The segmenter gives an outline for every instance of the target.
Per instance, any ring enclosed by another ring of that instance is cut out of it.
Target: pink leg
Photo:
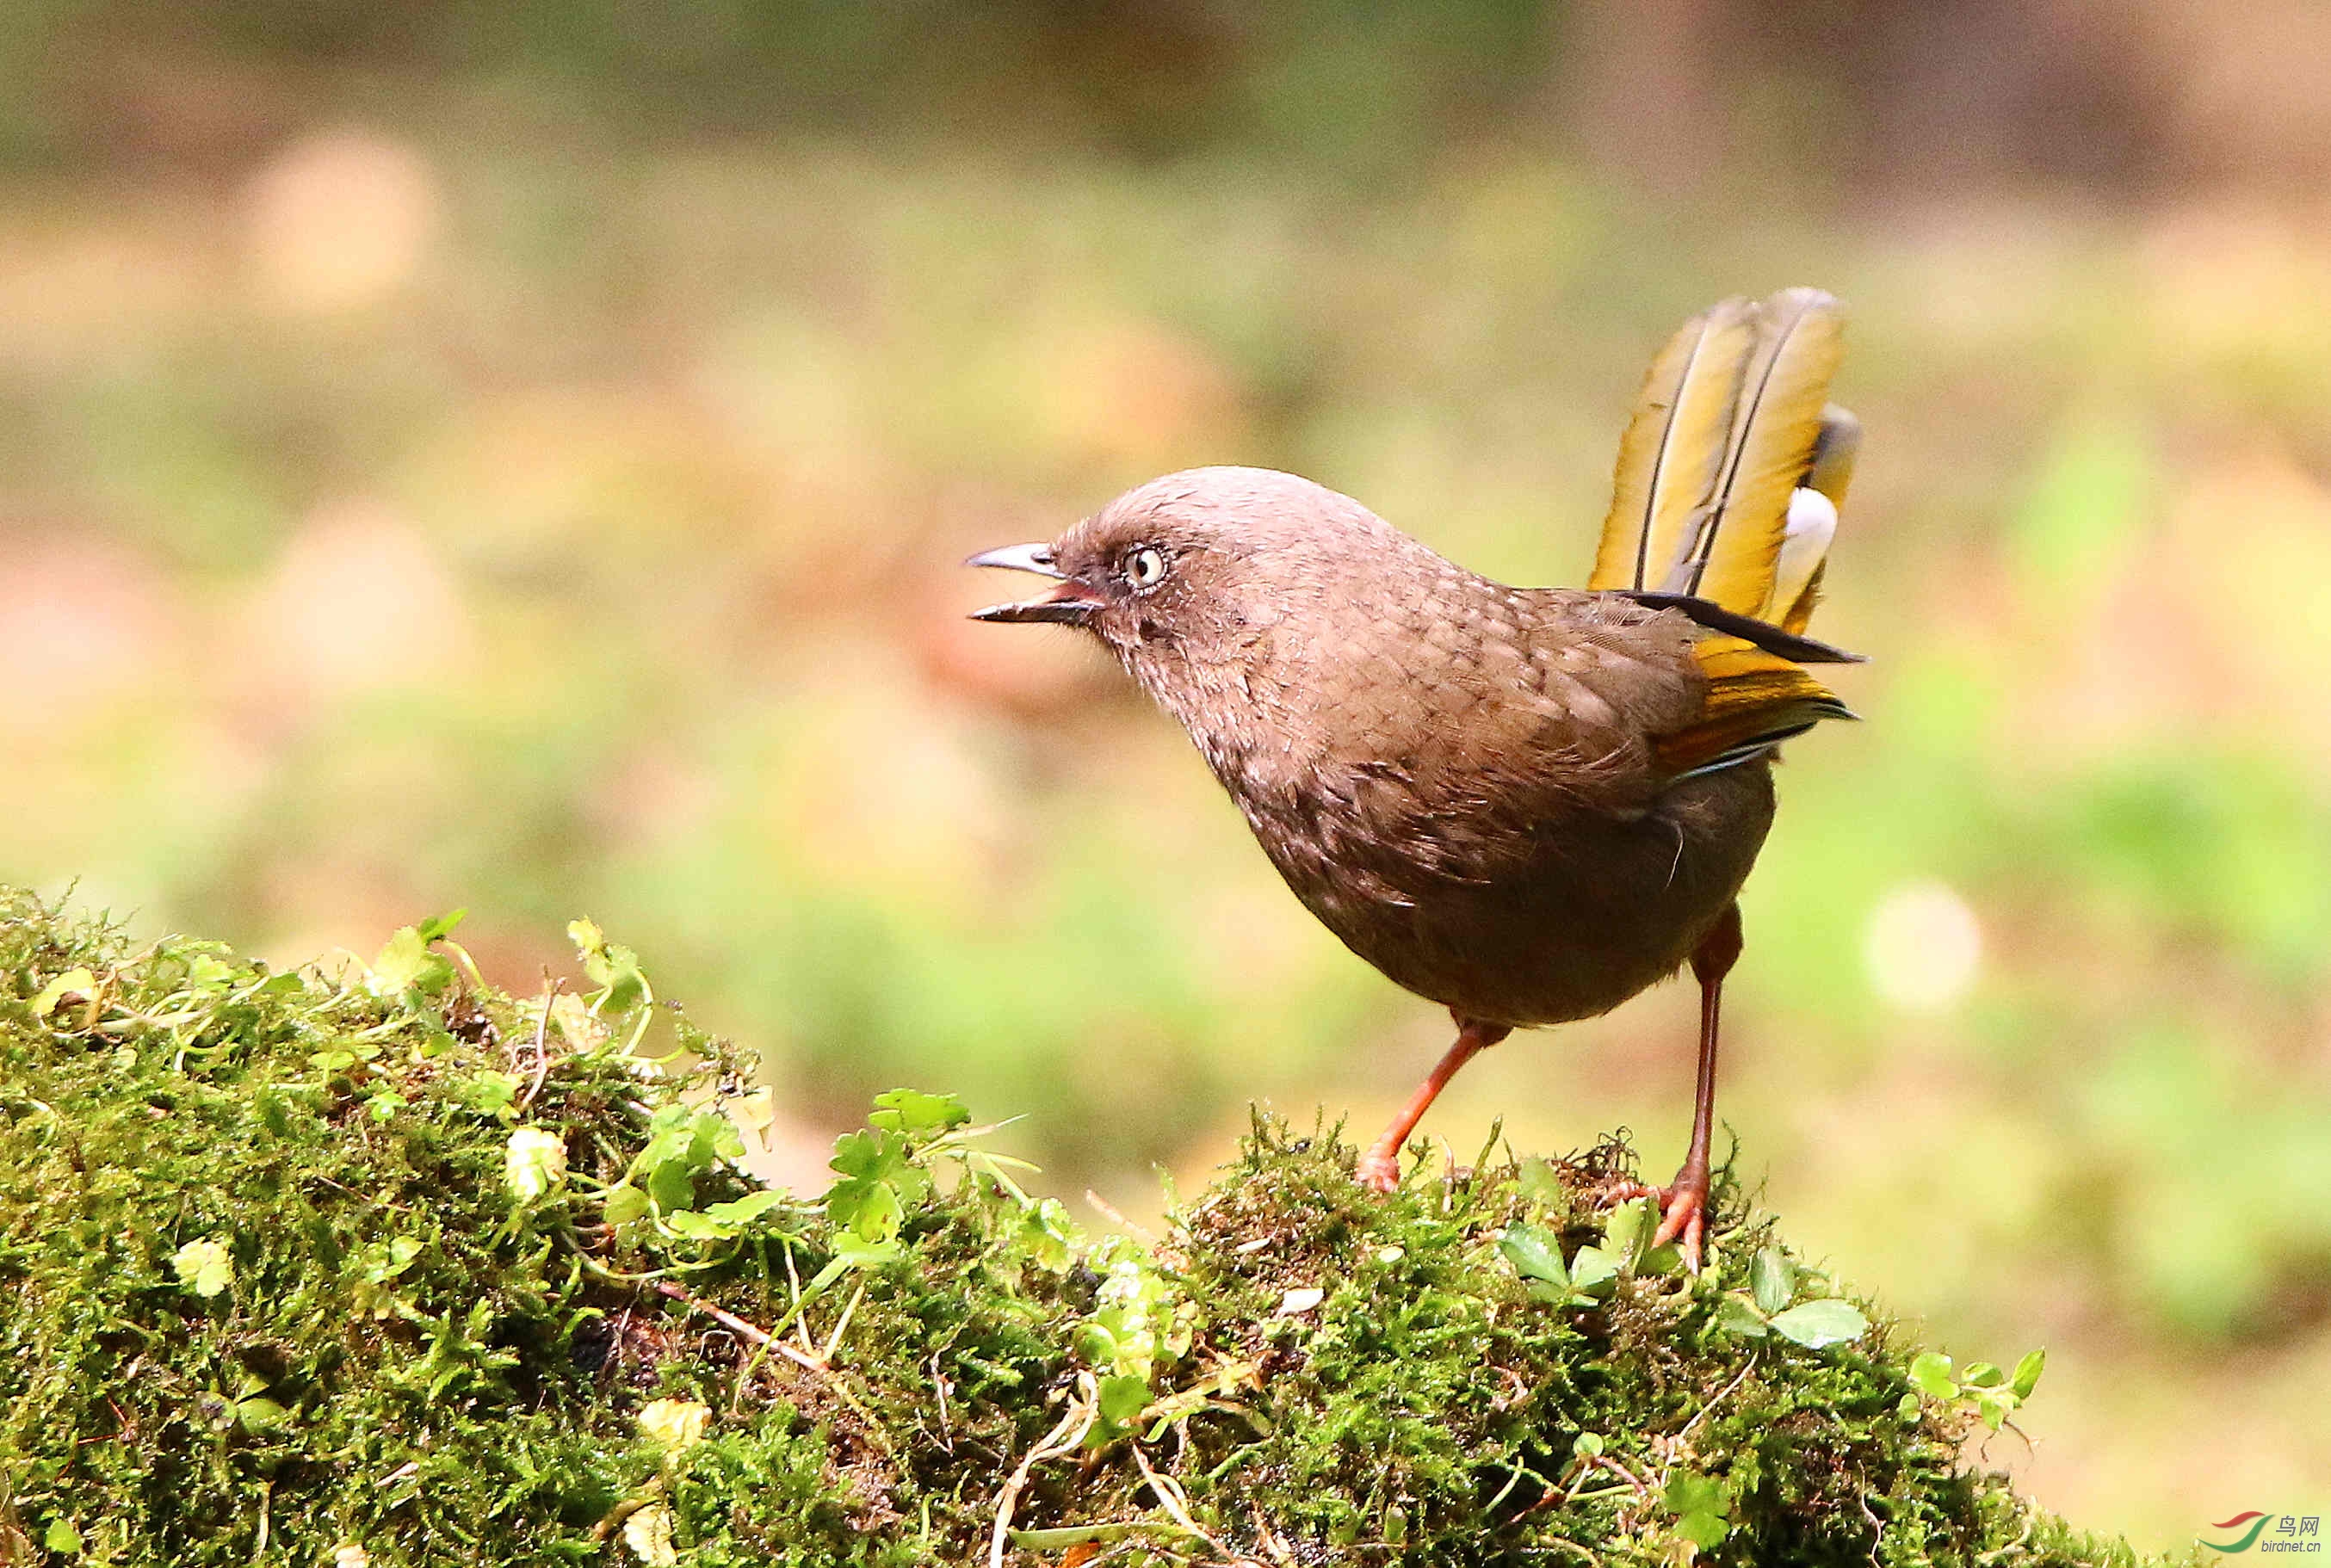
[[[1399,1158],[1403,1146],[1443,1088],[1473,1056],[1503,1040],[1511,1031],[1508,1026],[1488,1023],[1458,1016],[1459,1035],[1402,1111],[1358,1162],[1356,1176],[1364,1185],[1383,1194],[1395,1191],[1400,1183]]]
[[[1686,1158],[1675,1179],[1662,1194],[1662,1217],[1653,1245],[1679,1240],[1687,1264],[1695,1273],[1700,1268],[1709,1190],[1709,1145],[1711,1140],[1721,984],[1741,953],[1743,943],[1737,904],[1728,908],[1692,955],[1691,965],[1701,990],[1701,1028],[1693,1126]]]

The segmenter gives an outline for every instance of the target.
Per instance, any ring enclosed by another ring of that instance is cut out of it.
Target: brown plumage
[[[1396,1184],[1399,1146],[1450,1074],[1510,1030],[1600,1014],[1690,962],[1704,985],[1702,1082],[1691,1155],[1667,1195],[1664,1227],[1697,1259],[1705,1204],[1717,989],[1739,945],[1736,898],[1772,821],[1771,748],[1843,708],[1799,665],[1848,657],[1801,637],[1851,453],[1850,417],[1822,404],[1837,347],[1837,309],[1825,296],[1794,290],[1762,306],[1730,300],[1686,328],[1655,365],[1622,451],[1618,491],[1590,590],[1510,588],[1451,564],[1348,498],[1292,475],[1248,468],[1196,469],[1145,483],[1048,544],[987,553],[974,561],[1058,577],[1049,595],[979,613],[986,620],[1060,622],[1089,630],[1189,733],[1295,895],[1346,944],[1398,984],[1451,1009],[1460,1037],[1410,1107],[1362,1162],[1363,1180]],[[1825,484],[1803,499],[1818,456]]]

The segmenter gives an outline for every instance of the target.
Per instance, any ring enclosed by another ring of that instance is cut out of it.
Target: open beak
[[[1046,594],[1028,600],[993,605],[972,613],[971,619],[1004,622],[1044,622],[1082,626],[1103,607],[1084,584],[1066,577],[1054,565],[1050,545],[1036,543],[994,549],[969,557],[965,564],[973,566],[1010,568],[1056,580],[1059,585]]]

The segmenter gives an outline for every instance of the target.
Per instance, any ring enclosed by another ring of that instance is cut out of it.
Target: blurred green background
[[[1287,896],[1179,734],[1070,635],[965,622],[996,586],[955,565],[969,549],[1047,536],[1134,481],[1197,461],[1287,466],[1352,493],[1458,559],[1512,581],[1579,580],[1641,366],[1679,318],[1718,295],[1820,282],[1855,309],[1841,394],[1870,432],[1816,632],[1876,656],[1841,688],[1869,719],[1793,747],[1779,825],[1751,889],[1720,1112],[1793,1234],[1966,1358],[2051,1353],[2029,1431],[1986,1450],[2078,1521],[2167,1546],[2214,1518],[2331,1495],[2331,708],[2321,670],[2331,573],[2331,12],[2313,0],[2056,0],[1229,5],[262,0],[195,6],[16,0],[0,39],[0,876],[297,962],[465,904],[464,942],[513,990],[570,967],[564,922],[590,913],[704,1023],[766,1049],[785,1117],[772,1166],[806,1182],[871,1093],[902,1083],[965,1092],[1068,1193],[1154,1214],[1160,1164],[1194,1184],[1240,1131],[1250,1098],[1374,1128],[1446,1041],[1446,1019],[1347,957]],[[1672,986],[1595,1023],[1515,1040],[1465,1073],[1426,1126],[1470,1155],[1498,1116],[1518,1147],[1555,1150],[1627,1123],[1660,1174],[1681,1152],[1691,1079],[1690,997]]]

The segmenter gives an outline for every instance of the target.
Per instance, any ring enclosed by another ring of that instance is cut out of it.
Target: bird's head
[[[1172,705],[1179,689],[1264,666],[1285,653],[1273,629],[1304,614],[1333,620],[1367,613],[1371,578],[1409,550],[1421,549],[1349,498],[1293,475],[1261,469],[1214,467],[1170,474],[1127,491],[1052,541],[991,550],[969,558],[968,565],[1018,569],[1055,580],[1046,594],[976,611],[973,618],[995,622],[1046,622],[1084,628],[1100,640],[1146,687]]]

